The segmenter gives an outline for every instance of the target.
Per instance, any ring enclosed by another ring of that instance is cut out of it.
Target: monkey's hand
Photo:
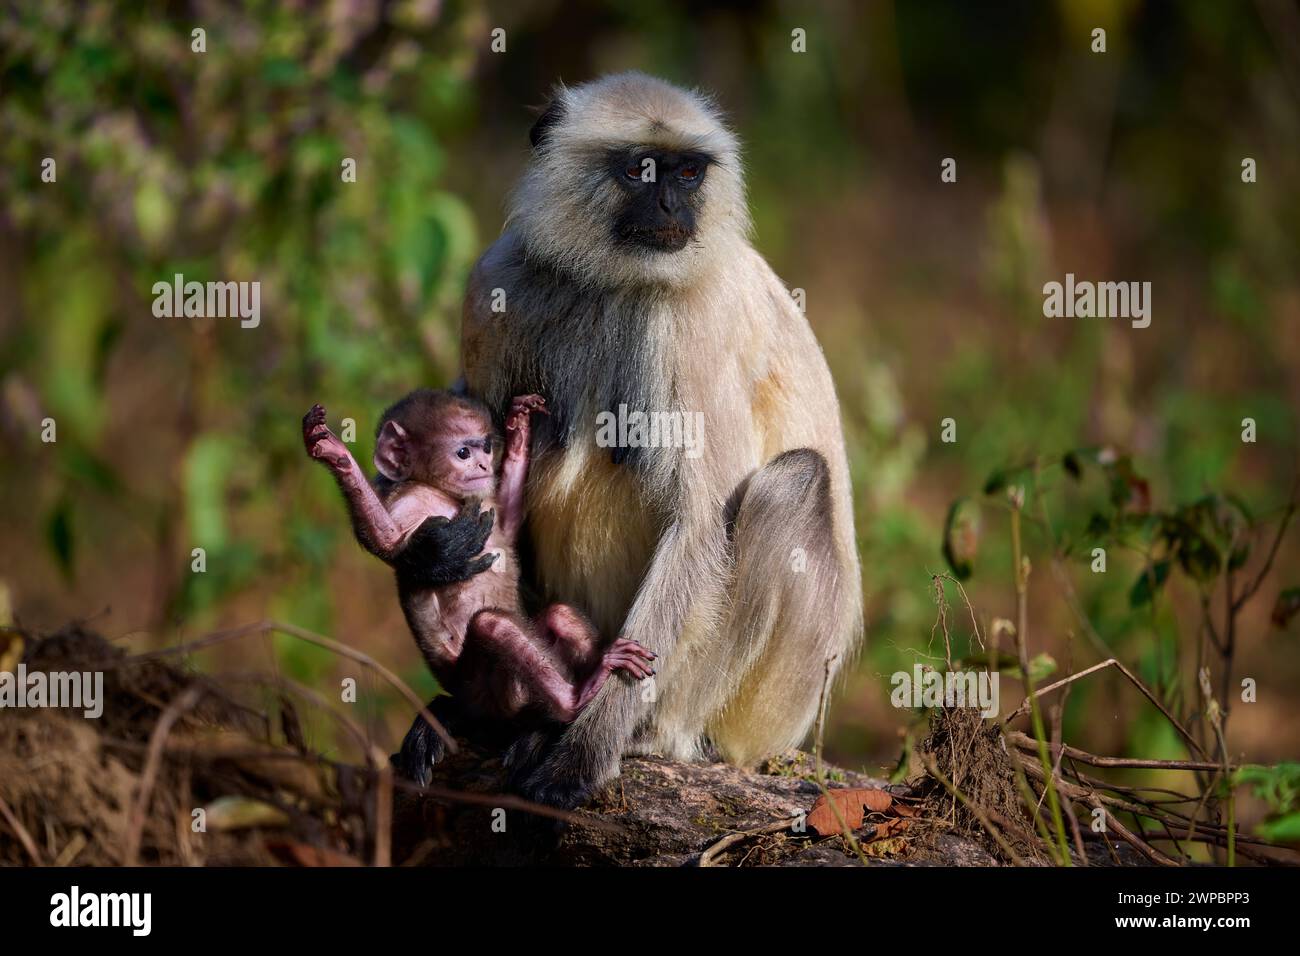
[[[505,423],[507,456],[517,457],[527,452],[531,429],[531,421],[530,417],[533,413],[550,415],[545,406],[545,399],[535,393],[514,397]]]
[[[315,404],[304,417],[302,425],[304,444],[309,455],[321,461],[336,472],[347,471],[350,467],[352,459],[346,445],[331,432],[326,423],[326,410],[319,404]]]
[[[495,522],[495,511],[489,510],[480,512],[480,503],[475,499],[468,499],[454,518],[448,519],[440,516],[427,518],[410,536],[405,547],[392,561],[400,587],[404,590],[426,590],[464,581],[488,569],[499,555],[495,553],[481,554]]]

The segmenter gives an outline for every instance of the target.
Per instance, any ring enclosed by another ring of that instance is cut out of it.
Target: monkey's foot
[[[624,671],[638,681],[657,674],[655,670],[649,665],[658,656],[635,640],[619,638],[604,654],[603,665],[611,671]]]
[[[561,809],[571,810],[585,803],[608,781],[619,774],[619,760],[616,754],[607,760],[603,755],[561,740],[539,767],[530,774],[520,789],[523,796],[531,800]]]
[[[505,420],[506,442],[507,453],[515,457],[526,453],[531,433],[531,423],[530,416],[534,413],[550,415],[545,406],[545,399],[538,395],[532,394],[515,397]]]
[[[390,756],[390,764],[399,776],[422,787],[431,783],[433,766],[445,755],[446,747],[444,741],[422,716],[417,715],[403,742],[399,752]]]
[[[587,782],[575,779],[569,781],[549,780],[533,785],[532,780],[522,788],[522,796],[534,802],[564,810],[573,810],[587,802],[598,788]]]

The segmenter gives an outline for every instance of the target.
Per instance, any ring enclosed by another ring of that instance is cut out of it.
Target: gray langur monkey
[[[523,777],[527,796],[572,807],[617,773],[623,753],[654,752],[685,761],[716,755],[746,766],[801,742],[814,722],[828,663],[833,672],[854,655],[862,636],[861,583],[848,470],[837,398],[822,351],[788,291],[752,245],[738,144],[711,100],[650,76],[626,72],[571,88],[560,87],[531,132],[532,158],[511,200],[504,231],[473,270],[463,311],[462,356],[465,385],[501,415],[516,394],[547,394],[551,415],[535,429],[536,455],[527,488],[533,582],[545,599],[584,607],[600,633],[636,641],[660,656],[653,683],[610,682]],[[633,412],[674,414],[704,423],[697,447],[604,447],[598,441],[600,413],[617,414],[622,406]]]

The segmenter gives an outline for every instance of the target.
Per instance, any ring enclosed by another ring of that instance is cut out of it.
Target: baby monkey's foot
[[[528,428],[530,415],[534,413],[550,415],[545,400],[542,396],[535,394],[529,394],[515,397],[512,401],[511,407],[506,419],[506,431],[513,431]]]
[[[549,415],[549,411],[545,408],[545,399],[535,394],[515,396],[505,422],[506,440],[506,453],[508,458],[519,459],[526,454],[531,434],[531,414],[536,413]]]
[[[602,665],[611,672],[622,670],[638,681],[658,673],[650,665],[658,656],[635,640],[620,638],[615,641],[605,653],[602,660]]]
[[[331,432],[326,423],[326,410],[319,404],[314,404],[303,420],[303,436],[306,449],[310,456],[320,460],[333,469],[340,471],[347,470],[351,457],[346,445]]]

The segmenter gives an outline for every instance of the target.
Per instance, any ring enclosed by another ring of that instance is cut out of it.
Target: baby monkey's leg
[[[579,612],[571,606],[562,604],[552,604],[543,610],[535,619],[539,631],[570,666],[575,674],[584,674],[596,666],[601,656],[598,633],[592,624]]]
[[[635,640],[619,639],[603,651],[599,645],[599,635],[594,626],[572,607],[556,603],[544,610],[538,617],[538,625],[550,641],[570,662],[577,693],[575,716],[596,694],[614,671],[623,670],[639,681],[656,673],[649,664],[657,656]]]
[[[509,669],[527,689],[530,701],[540,704],[551,718],[563,722],[572,721],[615,669],[626,670],[638,679],[648,676],[652,673],[648,663],[649,652],[637,645],[641,653],[633,653],[627,641],[617,642],[604,656],[592,674],[581,683],[561,670],[539,644],[532,632],[532,625],[515,615],[495,610],[484,610],[475,615],[469,625],[467,643],[474,642],[492,655],[502,667]]]

